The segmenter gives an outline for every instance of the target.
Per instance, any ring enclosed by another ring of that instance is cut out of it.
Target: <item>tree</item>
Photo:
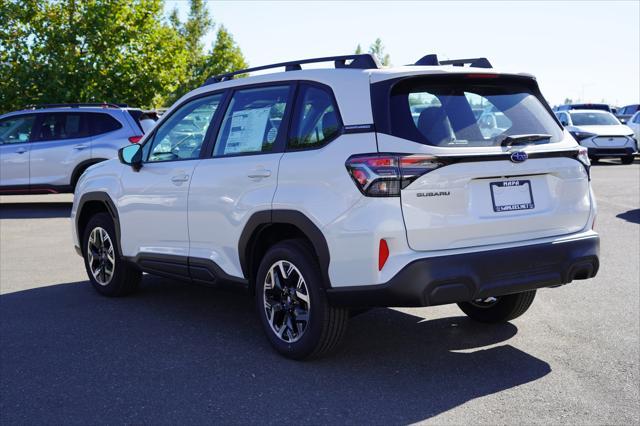
[[[214,27],[203,0],[192,0],[188,20],[183,26],[175,11],[165,18],[162,0],[0,0],[0,113],[21,108],[29,104],[73,102],[122,102],[137,106],[154,107],[164,106],[189,90],[196,88],[207,77],[201,73],[205,66],[223,69],[246,65],[239,49],[228,32],[222,28],[218,32],[218,39],[210,52],[205,53],[201,38]]]
[[[235,43],[231,35],[224,26],[220,26],[217,32],[216,40],[209,51],[205,53],[204,48],[200,40],[208,31],[214,29],[215,25],[209,15],[203,0],[191,0],[190,11],[187,21],[183,24],[177,19],[177,15],[174,10],[175,17],[172,21],[175,28],[185,37],[189,54],[187,77],[169,97],[169,101],[174,101],[205,82],[207,78],[213,75],[229,72],[248,67],[247,63],[240,49]]]
[[[355,49],[355,54],[362,54],[362,52],[363,52],[360,44],[358,44],[356,50]]]
[[[208,78],[215,75],[226,73],[246,68],[248,65],[240,49],[236,44],[232,36],[223,25],[218,28],[216,39],[208,55],[205,57],[199,70],[199,83],[202,84]]]
[[[389,54],[385,54],[384,50],[385,50],[384,46],[381,39],[377,38],[371,46],[370,44],[369,53],[377,57],[378,61],[384,66],[391,66],[390,58]]]

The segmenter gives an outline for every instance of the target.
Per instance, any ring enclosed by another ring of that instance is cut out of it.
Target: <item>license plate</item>
[[[490,184],[494,212],[504,212],[521,210],[534,209],[534,204],[530,180],[508,180],[510,181],[492,182]]]

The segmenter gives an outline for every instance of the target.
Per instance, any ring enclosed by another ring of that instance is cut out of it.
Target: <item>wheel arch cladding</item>
[[[81,176],[87,168],[93,165],[107,160],[108,159],[96,158],[85,160],[76,165],[71,175],[70,185],[74,187]]]
[[[91,217],[95,214],[101,212],[105,212],[109,214],[113,221],[116,235],[116,245],[119,255],[122,255],[120,239],[120,227],[118,214],[114,204],[109,195],[103,192],[90,192],[83,195],[79,202],[76,217],[76,231],[81,244],[83,243],[83,232]]]
[[[301,238],[308,241],[319,262],[322,275],[323,287],[331,288],[328,271],[330,258],[327,242],[319,228],[303,213],[293,210],[272,210],[254,213],[249,219],[240,237],[238,245],[238,252],[241,268],[245,277],[253,286],[258,265],[267,249],[274,244],[281,241],[294,238]]]

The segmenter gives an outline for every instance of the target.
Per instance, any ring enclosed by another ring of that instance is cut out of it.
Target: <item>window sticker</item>
[[[261,151],[262,149],[264,134],[268,120],[270,115],[271,107],[269,107],[238,111],[234,112],[231,119],[231,126],[229,135],[225,146],[224,155],[237,153]]]

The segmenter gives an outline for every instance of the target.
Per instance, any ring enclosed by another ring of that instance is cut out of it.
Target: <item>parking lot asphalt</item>
[[[200,287],[146,275],[140,292],[125,298],[102,298],[88,285],[81,258],[74,253],[69,230],[70,195],[0,197],[0,424],[32,423],[71,424],[117,423],[392,424],[423,422],[442,424],[512,424],[516,423],[633,424],[640,423],[640,267],[640,161],[628,167],[606,162],[593,167],[593,182],[600,209],[595,228],[601,235],[601,268],[597,278],[539,292],[530,311],[509,324],[490,326],[470,322],[455,305],[416,309],[375,309],[352,319],[342,350],[331,358],[307,362],[287,361],[274,353],[263,334],[249,298],[242,290]]]

